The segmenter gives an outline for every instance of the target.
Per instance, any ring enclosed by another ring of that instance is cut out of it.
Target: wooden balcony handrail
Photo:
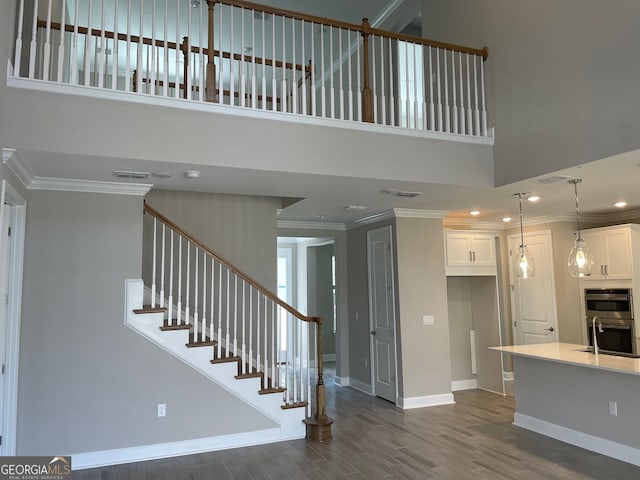
[[[148,203],[144,202],[144,212],[156,218],[187,239],[196,245],[223,265],[244,281],[259,291],[272,301],[290,313],[297,318],[304,322],[322,324],[322,317],[306,316],[276,296],[272,292],[240,270],[229,261],[215,252],[210,248],[152,207]]]

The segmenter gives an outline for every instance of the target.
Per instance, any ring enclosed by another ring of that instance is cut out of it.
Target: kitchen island
[[[640,359],[585,352],[585,346],[565,343],[542,344],[495,347],[491,349],[513,355],[516,406],[514,425],[590,450],[640,466]]]

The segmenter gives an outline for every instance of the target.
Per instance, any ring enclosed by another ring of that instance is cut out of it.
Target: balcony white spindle
[[[362,67],[360,59],[360,50],[359,45],[356,49],[357,81],[357,119],[360,123],[362,120],[362,99],[361,78],[361,69]]]
[[[307,82],[305,56],[305,23],[303,19],[301,22],[301,56],[302,74],[301,97],[301,110],[300,110],[303,115],[307,115]],[[312,30],[311,32],[312,36],[313,34]]]
[[[114,7],[114,34],[112,53],[112,63],[111,84],[111,88],[115,91],[118,87],[118,81],[119,67],[118,69],[119,62],[118,58],[119,50],[118,28],[119,14],[119,0],[116,0]],[[166,39],[166,32],[165,37]]]
[[[143,70],[143,59],[144,45],[143,41],[144,29],[144,0],[140,0],[139,17],[139,27],[137,48],[137,56],[136,67],[137,71],[136,90],[138,92],[142,92],[142,78],[145,73]]]
[[[443,60],[444,74],[444,93],[445,91],[444,100],[444,111],[445,115],[444,124],[444,131],[448,133],[451,132],[449,96],[449,84],[448,73],[447,54],[447,50],[443,48],[444,62]]]
[[[220,262],[218,266],[219,271],[218,282],[218,320],[217,341],[218,339],[217,348],[217,353],[216,358],[221,358],[222,344],[223,343],[222,336],[222,322],[223,318],[222,314],[223,296],[223,270],[222,265]]]
[[[211,268],[210,266],[211,274],[211,278],[210,283],[211,281],[210,294],[210,315],[209,336],[210,340],[214,340],[214,309],[215,303],[214,305],[215,293],[215,285],[214,281],[215,277],[215,261],[213,257],[211,257]]]
[[[57,69],[56,80],[58,83],[62,83],[62,79],[64,63],[65,43],[66,21],[66,0],[62,0],[60,26],[61,24],[60,33],[60,39],[58,47]]]
[[[225,348],[226,356],[229,357],[231,356],[230,351],[230,308],[229,309],[230,301],[230,271],[227,267],[226,284],[227,297],[226,304],[226,321],[225,344]],[[234,294],[234,300],[238,299],[237,298],[237,289]]]
[[[390,125],[396,126],[395,117],[394,78],[395,74],[393,64],[393,49],[392,40],[390,36],[388,40],[389,62],[388,60],[389,68],[389,111]],[[424,120],[426,124],[426,115]]]
[[[405,51],[405,86],[404,84],[405,115],[406,127],[411,129],[411,103],[410,99],[409,62],[409,42],[403,42]]]
[[[253,290],[250,284],[249,286],[249,311],[248,324],[249,328],[248,339],[248,369],[249,373],[252,373],[253,363],[253,322],[254,324],[253,315]]]
[[[256,52],[255,29],[255,10],[252,9],[251,12],[252,30],[251,61],[251,108],[256,110],[257,106],[257,88],[256,65],[255,50]]]
[[[149,87],[148,91],[153,95],[157,95],[156,88],[157,56],[156,41],[156,22],[157,18],[156,13],[156,0],[152,0],[152,4],[151,47],[151,60],[150,58],[151,70],[150,75],[148,78],[149,83]],[[147,60],[149,63],[149,56]]]
[[[282,68],[281,73],[282,77],[281,86],[281,111],[286,113],[287,109],[287,92],[286,69],[286,19],[283,15],[282,20],[282,60],[281,64]]]
[[[336,118],[335,113],[335,98],[334,75],[334,61],[333,38],[333,27],[334,26],[330,25],[329,33],[330,39],[329,44],[330,66],[329,70],[330,78],[330,98],[331,118]]]
[[[169,275],[169,284],[168,307],[168,324],[173,326],[173,290],[174,268],[174,231],[170,229],[170,252]]]
[[[268,375],[268,368],[269,364],[268,359],[268,315],[267,302],[267,298],[268,297],[264,296],[264,332],[263,337],[264,345],[263,343],[264,361],[263,371],[265,374],[265,388],[266,386],[266,378]]]
[[[321,81],[321,106],[322,118],[326,118],[326,91],[325,68],[325,55],[324,48],[325,44],[324,39],[324,25],[320,25],[321,47],[321,66],[320,70],[322,74]]]
[[[265,12],[263,11],[261,15],[261,24],[262,46],[261,76],[261,81],[262,109],[265,110],[267,109],[267,91],[266,68],[266,63],[267,55],[266,51]]]
[[[435,125],[435,114],[434,95],[433,86],[434,82],[433,69],[432,46],[428,45],[428,50],[429,76],[427,80],[429,84],[429,130],[434,131],[436,130]]]
[[[184,56],[187,58],[191,57],[192,31],[192,12],[193,8],[188,8],[187,36],[186,41],[186,50],[187,54]],[[185,85],[186,92],[185,98],[189,100],[193,100],[193,76],[191,68],[187,68],[186,74]]]
[[[18,18],[16,40],[16,44],[14,60],[14,72],[15,76],[20,76],[21,71],[20,71],[22,47],[23,24],[24,20],[24,0],[20,0],[18,12]]]
[[[43,71],[42,80],[49,80],[49,74],[51,54],[51,26],[52,4],[52,0],[48,0],[46,27],[44,50],[44,54]]]
[[[168,74],[169,66],[169,54],[168,41],[169,37],[168,28],[168,0],[165,0],[164,13],[163,20],[163,80],[162,93],[163,97],[169,97],[169,78]]]
[[[246,77],[245,50],[245,16],[244,7],[241,7],[241,28],[240,51],[240,94],[240,106],[245,108],[246,104]]]
[[[185,304],[185,323],[190,325],[190,245],[191,241],[187,241],[186,267],[186,281]]]
[[[298,377],[296,374],[296,356],[297,350],[298,340],[296,335],[297,333],[296,329],[297,325],[297,320],[290,314],[291,334],[291,361],[292,379],[291,384],[293,388],[292,395],[292,403],[296,403],[298,396],[298,388],[297,381]]]
[[[155,308],[156,302],[156,269],[157,247],[157,220],[154,216],[153,223],[153,238],[152,261],[152,276],[151,299],[151,308]]]
[[[272,387],[277,388],[279,384],[278,372],[277,367],[279,359],[278,351],[276,348],[277,342],[279,341],[277,333],[276,323],[278,322],[277,311],[277,304],[274,302],[272,302],[271,334],[271,369]]]
[[[291,83],[291,113],[297,113],[298,103],[297,94],[298,90],[297,86],[297,82],[295,74],[297,68],[296,61],[296,46],[295,23],[295,19],[291,19],[291,34],[292,42],[291,40],[292,52],[292,60]]]
[[[384,126],[387,124],[386,111],[386,102],[385,81],[384,44],[384,38],[381,36],[379,36],[380,44],[380,81],[381,85],[380,87],[381,95],[380,93],[381,115],[381,122]]]
[[[246,298],[245,294],[246,290],[246,283],[243,279],[242,284],[242,337],[241,356],[242,374],[246,374],[246,366],[247,362],[246,353],[246,324],[247,320],[246,313]]]
[[[233,351],[235,356],[237,356],[238,348],[237,332],[238,330],[238,294],[237,296],[238,288],[238,277],[239,276],[235,275],[234,282],[234,293],[235,291],[234,300],[234,318]]]
[[[484,59],[480,58],[480,70],[481,92],[481,97],[482,119],[482,125],[481,136],[488,136],[487,131],[487,119],[486,102],[485,95],[484,72]]]
[[[165,297],[165,286],[164,282],[165,278],[165,263],[166,242],[165,244],[166,236],[166,227],[164,223],[162,223],[162,238],[161,243],[162,247],[161,262],[160,287],[160,294],[159,305],[162,309],[164,307]]]
[[[277,93],[276,68],[277,64],[275,59],[276,51],[276,16],[272,14],[272,42],[271,55],[273,60],[271,65],[272,81],[271,79],[272,87],[272,100],[271,111],[277,111]]]
[[[206,2],[199,2],[199,73],[198,77],[199,93],[199,100],[204,102],[205,98],[205,73],[204,36],[204,29],[203,22],[204,18],[203,9]]]
[[[375,36],[372,35],[370,44],[371,46],[371,56],[372,68],[371,72],[372,86],[371,84],[372,92],[372,99],[373,119],[373,123],[376,124],[378,119],[378,105],[377,78],[376,56],[375,41]]]
[[[176,324],[181,326],[182,322],[182,236],[178,236],[178,240],[179,244],[178,249],[178,280],[177,293],[176,318]]]
[[[235,105],[235,69],[234,46],[234,11],[235,9],[232,5],[230,8],[230,34],[229,38],[230,46],[230,75],[229,80],[230,94],[230,98],[229,105]]]
[[[451,65],[452,103],[452,121],[453,133],[456,134],[458,133],[458,114],[457,97],[457,93],[456,72],[455,51],[451,51]]]
[[[101,0],[101,25],[100,48],[100,52],[98,64],[98,79],[97,86],[100,88],[104,88],[105,74],[106,61],[107,55],[107,49],[106,28],[105,24],[106,20],[106,4],[105,0]]]
[[[285,318],[285,326],[284,326],[286,333],[284,344],[284,372],[282,382],[283,380],[283,388],[285,389],[284,396],[284,400],[286,404],[290,403],[289,399],[292,393],[293,388],[290,388],[289,373],[290,358],[292,350],[290,346],[291,337],[290,333],[290,329],[289,314],[285,309],[281,314],[283,314]]]
[[[35,71],[37,48],[37,30],[38,32],[37,24],[38,0],[34,0],[34,7],[32,25],[32,36],[30,45],[29,66],[29,78],[32,79],[35,77]]]
[[[464,136],[466,133],[466,119],[464,103],[464,79],[462,58],[462,54],[460,51],[458,58],[459,62],[460,84],[460,133]]]
[[[349,47],[349,51],[347,53],[348,57],[347,60],[348,64],[347,69],[348,67],[348,119],[352,121],[354,120],[353,97],[353,83],[352,60],[351,61],[352,55],[351,47]],[[347,32],[347,45],[351,46],[351,32],[350,28]],[[358,48],[357,45],[357,32],[356,35],[356,48]]]
[[[416,44],[412,44],[413,68],[413,101],[413,109],[414,115],[413,122],[414,128],[419,129],[419,119],[420,115],[418,107],[419,98],[418,91],[418,64],[416,56],[418,49]]]
[[[180,95],[180,87],[181,79],[180,58],[180,50],[179,50],[181,42],[180,34],[180,4],[176,0],[176,10],[175,14],[176,22],[176,35],[175,66],[175,80],[174,97],[179,99]],[[186,79],[183,80],[186,82]]]
[[[260,327],[261,323],[261,310],[260,293],[258,290],[256,301],[256,363],[256,371],[259,372],[261,371],[261,349],[260,351],[261,343],[261,337],[260,335],[261,331]]]
[[[127,19],[126,44],[126,50],[125,73],[125,91],[131,91],[131,19],[132,15],[131,8],[131,0],[128,0]]]
[[[440,53],[441,49],[438,47],[436,50],[436,79],[437,101],[437,123],[438,121],[437,131],[442,132],[443,130],[443,114],[442,107],[443,109],[442,98],[441,76],[440,63]]]
[[[339,118],[343,121],[345,117],[344,112],[344,99],[343,76],[343,63],[342,59],[343,53],[342,39],[343,35],[343,30],[341,27],[338,29],[339,47],[339,56],[340,54],[339,63]]]
[[[219,81],[218,88],[218,103],[224,104],[224,73],[226,70],[224,67],[224,61],[223,48],[222,33],[223,19],[222,21],[223,13],[223,9],[221,3],[219,11],[217,16],[219,21],[218,30],[218,51],[219,55],[218,64],[218,77]]]
[[[202,256],[203,260],[202,261],[202,305],[201,328],[201,341],[204,342],[206,341],[206,327],[207,323],[206,318],[206,291],[207,272],[206,253],[203,249]]]
[[[473,135],[473,120],[472,101],[470,81],[471,74],[470,71],[469,57],[469,53],[466,53],[466,69],[467,91],[467,120],[468,124],[467,129],[469,135]]]
[[[474,107],[475,127],[475,136],[481,136],[480,123],[479,98],[478,88],[477,67],[477,62],[478,56],[474,54],[473,59],[474,81],[474,99],[475,103]]]

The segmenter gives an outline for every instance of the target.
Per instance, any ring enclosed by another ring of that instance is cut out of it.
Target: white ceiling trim
[[[123,183],[99,181],[43,177],[34,177],[33,181],[26,187],[32,190],[64,191],[71,192],[97,193],[144,196],[153,186],[153,184]]]
[[[34,177],[34,176],[30,169],[23,162],[20,158],[16,150],[11,148],[2,148],[2,158],[3,164],[7,165],[9,168],[23,184],[27,189],[32,182]]]
[[[512,223],[484,221],[467,218],[461,218],[453,217],[451,218],[444,218],[443,223],[444,227],[450,227],[463,226],[468,227],[471,229],[494,230],[502,230],[512,228]]]
[[[277,220],[277,228],[288,229],[299,229],[322,230],[336,230],[343,231],[347,229],[344,223],[313,222],[304,221]]]
[[[400,208],[396,208],[377,214],[368,216],[355,221],[353,226],[365,225],[392,218],[412,218],[435,219],[444,219],[449,212],[448,211],[434,210],[424,210]]]

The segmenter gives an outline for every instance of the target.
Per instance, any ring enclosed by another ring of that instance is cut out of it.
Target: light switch
[[[434,323],[434,316],[432,315],[424,315],[423,318],[423,325],[433,325]]]

